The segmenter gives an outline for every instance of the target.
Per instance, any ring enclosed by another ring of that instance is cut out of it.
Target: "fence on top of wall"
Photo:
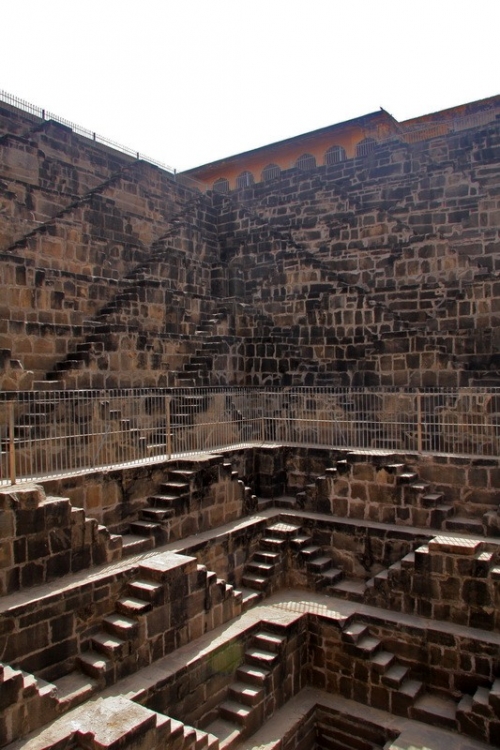
[[[175,457],[268,444],[284,444],[289,446],[463,456],[475,458],[500,458],[500,388],[415,389],[306,387],[282,388],[206,387],[179,389],[150,389],[13,392],[0,394],[0,483],[7,484],[158,462]]]

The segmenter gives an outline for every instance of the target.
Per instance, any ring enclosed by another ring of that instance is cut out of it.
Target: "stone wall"
[[[462,385],[497,366],[492,341],[497,325],[496,254],[498,250],[498,222],[494,186],[497,179],[498,148],[496,131],[491,128],[479,133],[457,135],[411,146],[395,142],[378,147],[369,157],[318,169],[308,175],[292,170],[271,183],[260,183],[221,200],[221,240],[228,263],[228,290],[244,296],[274,323],[268,332],[263,317],[254,318],[250,346],[267,343],[266,352],[253,361],[252,382],[280,382],[285,372],[294,384]],[[284,370],[272,365],[273,358],[286,363]],[[457,331],[468,331],[466,341]]]
[[[0,596],[22,589],[26,589],[93,566],[120,559],[122,550],[122,539],[112,536],[107,528],[99,525],[94,518],[87,518],[84,511],[72,506],[68,498],[47,496],[40,485],[23,485],[0,490]]]
[[[499,214],[495,191],[498,174],[498,135],[495,123],[409,145],[396,139],[379,144],[371,154],[305,173],[293,168],[279,177],[224,196],[197,196],[173,181],[170,174],[81,138],[62,125],[25,121],[27,136],[21,136],[13,113],[11,135],[3,135],[0,145],[3,205],[0,233],[4,238],[0,275],[7,296],[2,311],[1,348],[26,371],[33,371],[36,385],[58,367],[51,379],[67,387],[110,387],[141,382],[146,385],[220,383],[430,386],[471,385],[493,376],[497,366]],[[221,310],[227,323],[221,328],[216,319]],[[18,387],[19,377],[10,375],[10,387]],[[1,122],[9,122],[7,109]]]

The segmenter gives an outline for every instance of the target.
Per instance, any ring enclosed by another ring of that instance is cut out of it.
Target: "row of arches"
[[[346,160],[347,158],[345,149],[341,146],[337,145],[333,145],[325,152],[324,161],[324,165],[328,166],[336,164]],[[306,172],[315,169],[317,165],[316,159],[314,155],[307,153],[303,153],[295,162],[294,167]],[[262,170],[261,174],[260,181],[265,182],[270,181],[279,177],[282,170],[280,166],[274,163],[270,163]],[[368,156],[374,149],[376,142],[373,138],[365,138],[356,145],[356,157]],[[254,176],[251,171],[245,170],[236,177],[236,189],[240,189],[251,186],[256,182]],[[225,178],[218,178],[213,184],[213,189],[221,193],[225,193],[229,192],[229,181]]]

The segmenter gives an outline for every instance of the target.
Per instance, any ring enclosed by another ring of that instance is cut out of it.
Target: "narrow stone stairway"
[[[414,706],[415,702],[424,692],[424,686],[421,681],[412,678],[410,668],[401,663],[397,658],[394,653],[384,648],[381,640],[371,634],[368,626],[363,623],[354,620],[347,624],[342,631],[341,636],[345,652],[352,658],[359,660],[367,666],[372,673],[372,682],[381,686],[380,695],[386,694],[384,700],[389,710],[396,714],[408,717],[410,709]],[[355,675],[355,664],[351,670]]]
[[[160,554],[140,565],[138,577],[127,584],[125,592],[116,602],[115,611],[102,619],[100,629],[89,638],[88,649],[78,656],[77,661],[80,670],[94,680],[100,688],[107,686],[147,665],[174,649],[176,644],[165,635],[163,645],[158,654],[157,633],[159,628],[165,633],[169,630],[165,620],[165,611],[171,596],[170,585],[177,575],[191,575],[193,581],[192,590],[184,595],[196,602],[202,597],[204,601],[203,611],[211,628],[241,613],[242,594],[223,579],[218,578],[215,572],[207,570],[206,566],[196,564],[195,559],[179,555],[179,561]]]
[[[247,590],[255,592],[252,603],[255,603],[271,593],[281,582],[280,578],[285,569],[284,553],[287,547],[287,542],[300,528],[289,524],[277,523],[267,528],[265,536],[260,539],[259,546],[245,566],[242,581],[243,590]]]
[[[298,532],[290,541],[290,545],[295,558],[296,565],[298,569],[305,569],[306,579],[305,583],[313,586],[316,590],[328,589],[338,581],[342,579],[344,575],[343,571],[336,567],[331,556],[324,552],[321,546],[315,544],[313,538],[301,529]]]
[[[275,697],[273,693],[279,683],[278,673],[282,654],[287,637],[263,630],[254,635],[250,647],[245,651],[243,664],[237,669],[235,682],[230,685],[227,698],[219,707],[219,717],[208,726],[205,731],[219,738],[221,750],[228,750],[236,745],[240,740],[253,734],[273,712],[275,707]]]

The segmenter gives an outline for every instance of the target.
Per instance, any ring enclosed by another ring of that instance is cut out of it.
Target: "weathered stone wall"
[[[498,671],[498,654],[494,645],[496,639],[478,637],[471,641],[470,632],[445,627],[421,626],[414,622],[409,624],[392,621],[385,624],[370,617],[356,618],[343,632],[337,625],[319,617],[310,616],[312,681],[314,686],[398,715],[421,718],[415,705],[416,698],[421,692],[420,682],[437,697],[453,695],[469,698],[477,688],[484,688],[487,696]],[[476,704],[476,714],[471,717],[470,702],[462,714],[456,712],[461,731],[498,743],[498,720],[485,710],[481,720],[481,708]],[[379,650],[395,657],[404,677],[395,681],[384,676],[389,670],[376,664]],[[368,641],[365,648],[361,640],[350,636],[349,631],[353,628],[353,633],[364,628]],[[404,679],[413,681],[412,690],[404,689]],[[329,656],[326,661],[323,656],[326,652]],[[450,726],[457,726],[454,720]]]
[[[189,354],[196,354],[196,344],[188,341],[212,312],[212,273],[217,254],[214,215],[209,201],[177,185],[170,175],[146,163],[139,162],[87,140],[54,123],[46,123],[26,138],[4,136],[0,145],[4,195],[0,234],[4,238],[0,263],[0,277],[4,291],[1,312],[0,347],[5,351],[5,369],[11,369],[4,381],[7,388],[19,388],[19,377],[12,373],[13,360],[24,372],[33,372],[35,388],[58,363],[57,373],[50,378],[58,380],[67,388],[170,384],[168,371],[181,368]],[[113,332],[115,338],[108,342],[107,334]]]
[[[0,345],[26,371],[33,371],[36,385],[58,364],[63,374],[50,376],[68,387],[109,387],[139,383],[142,374],[144,385],[219,383],[430,386],[468,385],[495,372],[500,288],[496,279],[499,242],[495,185],[498,180],[498,134],[494,124],[409,145],[396,140],[381,144],[369,155],[305,173],[290,169],[279,178],[226,196],[194,197],[162,171],[83,139],[59,124],[26,122],[27,137],[20,137],[14,117],[12,136],[4,135],[0,144],[4,209],[0,231],[5,235],[2,282],[6,291]],[[99,329],[101,337],[112,330],[116,336],[108,352],[106,339],[92,342],[87,359],[78,358],[72,342],[83,343]],[[218,299],[225,306],[226,326],[217,325]],[[9,387],[18,388],[20,378],[10,373]],[[227,297],[236,302],[227,315]]]
[[[494,187],[498,179],[498,137],[494,128],[482,132],[456,135],[408,147],[395,141],[377,148],[369,157],[320,168],[306,175],[293,170],[271,183],[261,183],[222,199],[220,233],[228,268],[228,290],[259,306],[260,315],[243,325],[251,340],[247,355],[254,358],[249,382],[291,382],[298,384],[464,385],[483,372],[496,368],[495,347],[498,295],[495,273],[498,248],[498,209]],[[262,343],[262,353],[252,348]]]
[[[95,518],[87,518],[84,511],[73,507],[67,498],[46,496],[41,485],[24,485],[0,490],[0,596],[22,589],[48,582],[57,578],[93,566],[120,559],[122,550],[122,538],[112,537],[104,526],[99,526]]]

